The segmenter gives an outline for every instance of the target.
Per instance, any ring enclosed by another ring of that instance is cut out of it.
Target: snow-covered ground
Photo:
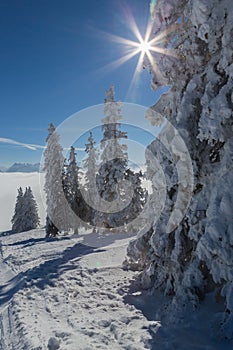
[[[0,173],[0,231],[6,231],[11,229],[11,219],[13,215],[14,211],[15,201],[16,203],[17,190],[20,186],[24,189],[28,186],[30,186],[32,190],[36,200],[38,206],[40,219],[43,226],[45,222],[45,209],[44,207],[45,199],[43,191],[44,183],[44,174],[34,173]]]
[[[121,267],[129,237],[125,238],[125,235],[115,235],[101,236],[90,234],[65,237],[50,242],[44,239],[45,234],[43,230],[35,230],[26,233],[6,235],[1,237],[2,247],[2,266],[5,272],[2,278],[2,284],[0,300],[4,318],[2,333],[2,349],[47,349],[49,342],[59,343],[61,349],[143,349],[150,336],[147,330],[150,323],[135,307],[125,302],[124,297],[133,276],[132,272],[123,271]]]
[[[192,312],[180,324],[168,327],[165,322],[166,312],[163,319],[156,318],[156,310],[167,301],[160,295],[153,296],[138,292],[134,280],[138,273],[123,270],[122,265],[125,255],[127,245],[132,236],[121,234],[112,234],[100,236],[96,234],[83,234],[63,237],[49,241],[44,239],[45,233],[42,229],[15,234],[1,234],[1,282],[0,295],[1,315],[0,330],[1,334],[0,349],[8,350],[18,350],[27,349],[32,350],[57,349],[70,350],[118,349],[137,350],[148,349],[211,350],[232,350],[232,344],[218,341],[217,329],[212,328],[214,323],[211,297],[203,306],[202,311]]]
[[[87,233],[60,237],[52,240],[45,240],[45,230],[41,229],[20,233],[4,232],[10,229],[10,221],[14,207],[16,191],[19,186],[31,186],[37,200],[41,216],[43,205],[40,195],[39,174],[0,174],[0,205],[1,217],[0,254],[0,350],[53,350],[57,349],[66,350],[116,350],[120,349],[131,350],[153,349],[166,350],[232,350],[233,344],[220,338],[218,328],[219,322],[216,318],[216,310],[221,311],[221,304],[216,304],[210,295],[197,311],[190,310],[184,318],[173,325],[166,324],[166,298],[158,293],[153,296],[145,292],[140,292],[140,286],[136,284],[137,272],[125,271],[122,266],[126,253],[127,245],[134,235],[118,234],[111,233],[102,235]],[[159,317],[157,311],[164,306],[164,315]]]

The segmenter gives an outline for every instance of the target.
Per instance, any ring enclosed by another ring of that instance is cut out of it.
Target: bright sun
[[[125,49],[125,55],[114,61],[105,66],[105,69],[115,69],[134,57],[134,56],[139,55],[138,61],[130,86],[129,90],[131,89],[135,82],[142,69],[145,56],[150,63],[151,68],[158,77],[159,78],[160,73],[154,57],[153,56],[153,52],[159,53],[163,55],[173,56],[176,57],[176,55],[172,49],[168,49],[164,47],[164,40],[167,36],[169,34],[175,30],[175,26],[167,27],[165,31],[161,32],[152,39],[151,40],[152,28],[152,21],[149,22],[146,31],[145,36],[143,37],[135,21],[135,20],[131,13],[128,19],[129,27],[132,32],[137,40],[135,41],[115,35],[105,33],[108,39],[118,44],[124,45]]]
[[[138,46],[139,50],[145,54],[149,55],[148,54],[148,52],[153,49],[149,42],[144,41],[138,44]]]

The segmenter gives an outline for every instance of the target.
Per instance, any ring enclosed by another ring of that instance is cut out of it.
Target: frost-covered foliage
[[[137,240],[131,243],[128,249],[130,262],[142,269],[142,284],[146,287],[159,288],[166,294],[171,295],[171,315],[175,315],[175,311],[192,302],[195,307],[208,291],[213,290],[224,298],[225,308],[221,323],[225,335],[229,338],[233,337],[233,194],[233,68],[233,9],[232,0],[157,0],[156,6],[150,6],[154,23],[154,35],[164,37],[163,48],[175,52],[177,57],[159,53],[155,53],[156,68],[149,62],[148,67],[152,74],[152,84],[154,88],[164,84],[172,86],[170,91],[162,96],[156,105],[152,107],[158,117],[162,113],[179,131],[188,148],[193,163],[194,177],[194,189],[191,204],[180,226],[172,232],[166,233],[165,227],[176,199],[179,181],[175,167],[172,167],[172,160],[166,149],[155,140],[148,148],[158,158],[165,174],[167,183],[167,194],[164,208],[159,220],[156,219],[152,230],[144,234],[140,233]],[[154,169],[147,165],[155,188],[158,180]],[[152,122],[156,124],[156,118]]]
[[[40,222],[39,218],[38,213],[37,205],[30,187],[26,188],[25,192],[23,194],[23,191],[21,187],[18,190],[18,194],[15,207],[15,211],[12,220],[12,230],[16,232],[22,232],[30,230],[37,228]]]

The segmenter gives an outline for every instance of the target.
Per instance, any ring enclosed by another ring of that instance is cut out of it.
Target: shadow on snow
[[[7,245],[8,246],[18,246],[22,245],[23,247],[21,248],[26,248],[26,247],[35,245],[37,243],[46,242],[50,242],[58,240],[60,241],[63,240],[70,240],[70,238],[65,236],[66,237],[52,238],[41,237],[37,238],[32,238],[25,240],[12,243]]]
[[[157,291],[152,294],[150,291],[140,290],[138,281],[132,280],[129,288],[123,298],[125,304],[132,305],[143,314],[150,323],[145,329],[150,334],[151,338],[148,344],[150,350],[164,349],[175,350],[177,349],[182,350],[232,350],[232,341],[225,341],[222,337],[218,338],[209,324],[210,320],[214,320],[215,314],[213,308],[206,308],[204,301],[200,308],[194,311],[192,306],[188,304],[186,311],[182,314],[177,313],[177,320],[174,322],[168,321],[168,313],[172,311],[167,308],[171,302],[171,298],[168,296],[164,296],[161,292]]]
[[[55,286],[55,280],[66,271],[73,270],[77,269],[77,261],[79,261],[81,257],[88,254],[101,252],[104,251],[90,246],[85,245],[81,243],[78,243],[73,246],[68,248],[63,252],[62,256],[46,261],[40,265],[26,271],[27,272],[22,272],[17,275],[10,280],[4,285],[0,287],[0,308],[6,303],[20,290],[30,287],[35,286],[38,288],[43,289],[47,286]]]

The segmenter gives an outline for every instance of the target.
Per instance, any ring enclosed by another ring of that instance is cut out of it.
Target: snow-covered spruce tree
[[[88,142],[85,146],[85,151],[87,155],[83,162],[83,164],[85,175],[85,183],[84,188],[87,196],[86,200],[87,198],[88,203],[92,204],[92,207],[94,208],[99,204],[97,203],[96,202],[96,196],[93,196],[93,184],[96,180],[96,178],[98,167],[97,163],[98,161],[99,156],[96,148],[95,147],[96,142],[94,140],[92,132],[90,130],[90,134],[88,138]],[[93,210],[88,206],[86,206],[86,214],[85,221],[93,225],[94,223],[94,219],[95,211]],[[94,199],[94,204],[93,202]]]
[[[12,230],[16,232],[22,232],[34,229],[38,227],[40,221],[39,219],[37,205],[30,187],[26,188],[24,195],[21,186],[18,190],[18,194],[16,202],[15,211],[14,215],[12,219]]]
[[[63,151],[62,147],[59,142],[59,137],[57,133],[53,124],[50,124],[48,130],[49,134],[46,140],[47,144],[44,155],[45,184],[46,199],[47,205],[46,235],[48,237],[54,236],[58,235],[58,232],[65,231],[67,232],[69,227],[68,222],[68,215],[69,207],[64,195],[62,183],[63,170],[64,162]]]
[[[40,222],[38,214],[38,210],[36,202],[34,196],[30,187],[29,187],[27,188],[26,188],[23,199],[24,203],[24,207],[23,205],[24,210],[23,214],[24,216],[23,220],[24,224],[24,231],[32,230],[33,229],[37,228]]]
[[[121,143],[122,139],[128,138],[126,132],[121,131],[121,125],[119,121],[122,119],[121,110],[121,103],[115,101],[114,88],[112,85],[106,93],[106,97],[104,101],[105,106],[104,111],[105,116],[102,120],[103,126],[102,124],[103,136],[100,147],[102,148],[101,159],[102,160],[97,177],[97,186],[100,195],[105,201],[109,202],[110,207],[112,202],[120,197],[123,201],[124,194],[122,190],[118,185],[124,178],[127,165],[127,146]],[[98,215],[98,220],[97,225],[108,227],[114,227],[117,219],[117,210],[115,215],[108,215],[108,212]]]
[[[170,91],[162,96],[156,105],[152,107],[156,114],[165,116],[179,132],[187,146],[193,163],[194,177],[194,189],[191,204],[182,222],[173,232],[166,233],[166,225],[176,198],[179,178],[175,184],[176,171],[170,168],[171,162],[166,158],[166,149],[156,141],[149,146],[151,152],[160,159],[166,176],[169,174],[167,197],[164,210],[159,221],[155,221],[153,228],[129,245],[128,252],[130,261],[142,268],[141,282],[146,287],[159,288],[165,293],[171,295],[171,315],[176,316],[175,311],[192,302],[194,306],[211,290],[224,297],[225,309],[221,323],[224,334],[229,338],[233,338],[233,209],[233,113],[233,43],[232,39],[233,27],[233,9],[231,0],[168,0],[157,0],[156,5],[151,6],[152,16],[154,20],[154,36],[167,32],[164,47],[169,49],[173,47],[177,54],[177,58],[168,55],[154,54],[158,75],[154,73],[153,64],[147,61],[147,65],[153,76],[152,85],[155,89],[161,85],[171,85]],[[148,165],[153,184],[156,188],[156,178],[154,170]],[[152,118],[154,125],[157,120]]]
[[[23,216],[24,204],[24,200],[23,191],[21,187],[18,189],[18,193],[15,206],[14,214],[11,221],[12,223],[12,231],[19,232],[23,232]]]
[[[67,219],[69,227],[76,233],[78,233],[78,229],[80,225],[79,215],[82,210],[82,205],[80,188],[79,179],[79,168],[76,161],[76,157],[75,148],[71,145],[69,158],[68,163],[65,167],[63,175],[63,188],[65,196],[68,202],[71,209],[67,214],[68,215]]]
[[[128,206],[124,209],[125,214],[126,222],[129,222],[134,220],[141,212],[142,211],[147,200],[148,195],[148,191],[142,186],[142,181],[144,177],[144,176],[141,171],[135,172],[131,169],[128,168],[125,173],[125,179],[130,182],[133,187],[133,194],[130,202]]]

